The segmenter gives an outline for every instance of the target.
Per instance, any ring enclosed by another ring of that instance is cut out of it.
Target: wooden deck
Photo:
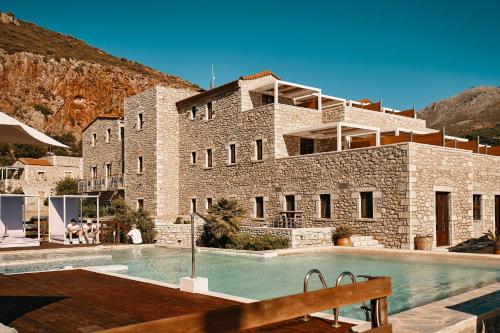
[[[0,274],[0,322],[15,328],[20,332],[89,332],[143,322],[225,307],[238,304],[234,301],[203,295],[186,293],[173,289],[136,281],[80,270],[63,271],[23,274],[6,276]],[[340,329],[333,329],[326,320],[314,318],[306,323],[299,319],[289,320],[244,332],[330,332],[341,333],[348,332],[351,325],[344,323]]]

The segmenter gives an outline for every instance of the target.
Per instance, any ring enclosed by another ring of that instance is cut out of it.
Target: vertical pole
[[[413,142],[413,131],[410,131],[409,135],[410,134],[409,136],[410,140],[410,142]]]
[[[279,104],[279,95],[278,97],[279,91],[278,87],[278,83],[277,79],[274,83],[274,101],[275,105]]]
[[[100,241],[99,232],[100,234],[100,209],[99,200],[99,196],[97,196],[96,199],[96,203],[97,207],[96,212],[96,220],[97,218],[96,225],[97,229],[96,242],[98,245]]]
[[[445,147],[446,145],[446,130],[445,126],[443,126],[442,131],[442,146]]]
[[[377,129],[376,134],[376,146],[380,146],[381,140],[380,129]]]
[[[196,278],[196,274],[195,255],[195,219],[194,219],[196,212],[191,213],[191,264],[192,272],[191,277],[192,279]]]
[[[66,196],[63,196],[63,218],[64,230],[64,234],[63,245],[66,241],[66,230],[67,226],[66,225]]]
[[[49,207],[48,216],[47,225],[48,239],[49,244],[51,240],[50,220],[51,222],[51,206],[52,206],[51,202],[51,198],[49,195],[48,202],[48,209]]]
[[[322,111],[322,95],[321,90],[319,90],[318,95],[318,110],[321,111]]]
[[[341,151],[342,149],[342,142],[341,123],[338,123],[337,126],[337,151]]]
[[[477,152],[479,155],[480,151],[480,136],[477,136]]]
[[[38,240],[40,243],[40,197],[38,194],[37,199],[37,217],[38,233]]]

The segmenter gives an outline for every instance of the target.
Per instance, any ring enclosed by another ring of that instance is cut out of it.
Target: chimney
[[[212,75],[210,83],[210,85],[209,89],[212,90],[215,86],[215,80],[214,67],[212,63]]]

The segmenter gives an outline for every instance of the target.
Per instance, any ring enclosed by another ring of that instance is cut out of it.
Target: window
[[[214,115],[212,103],[211,101],[207,103],[207,115],[206,119],[209,120],[213,119],[213,115]]]
[[[236,162],[236,145],[234,144],[230,144],[229,147],[229,163],[231,164],[235,164]]]
[[[482,196],[480,195],[473,195],[473,219],[476,220],[481,220],[482,216]]]
[[[45,181],[46,179],[45,172],[41,171],[40,170],[37,174],[37,180],[40,181]]]
[[[139,173],[143,173],[144,170],[143,165],[143,157],[141,156],[139,156],[137,162],[137,172]]]
[[[97,178],[97,168],[98,167],[94,166],[92,167],[91,168],[91,177],[93,178]]]
[[[300,138],[300,155],[313,154],[314,152],[314,140],[312,139],[308,139]]]
[[[193,213],[197,211],[197,202],[196,198],[192,198],[191,201],[191,213]]]
[[[294,212],[296,208],[295,197],[294,195],[285,195],[285,210],[289,212]]]
[[[207,149],[206,152],[206,166],[207,168],[211,168],[213,165],[212,149]]]
[[[255,141],[256,153],[256,159],[260,161],[261,160],[263,160],[263,140],[261,139],[259,139]]]
[[[144,124],[144,120],[143,113],[139,113],[137,117],[137,130],[142,130]]]
[[[266,95],[263,94],[262,97],[262,105],[265,105],[274,103],[274,96]]]
[[[112,173],[112,165],[111,163],[107,163],[105,167],[105,173],[106,177],[110,177]]]
[[[329,194],[322,194],[319,196],[320,202],[320,218],[328,219],[331,218],[331,195]]]
[[[138,211],[143,210],[144,210],[144,199],[137,199],[137,209]]]
[[[196,119],[197,109],[197,107],[196,106],[192,106],[190,117],[192,119]]]
[[[212,206],[213,200],[213,199],[209,197],[207,198],[206,199],[206,209],[208,209]]]
[[[373,217],[373,192],[362,192],[361,191],[360,196],[361,204],[360,202],[361,209],[361,218],[365,218],[372,219]]]
[[[91,143],[92,147],[95,147],[96,145],[97,138],[97,134],[95,133],[92,134]]]
[[[106,131],[106,137],[105,142],[108,143],[110,142],[111,134],[111,130],[109,127]]]
[[[65,174],[65,178],[71,178],[72,176],[72,172],[70,171],[66,171]]]
[[[262,197],[256,197],[255,200],[255,217],[258,218],[264,218],[264,198]]]
[[[196,160],[197,155],[196,157],[196,152],[194,151],[192,152],[191,153],[191,164],[196,164],[197,158]]]

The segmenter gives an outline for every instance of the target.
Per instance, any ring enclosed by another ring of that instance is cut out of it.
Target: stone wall
[[[382,131],[387,130],[392,130],[396,127],[417,130],[426,130],[426,121],[422,119],[418,119],[390,114],[374,111],[361,109],[356,107],[352,107],[346,106],[344,113],[344,121],[350,123],[355,123],[370,126],[380,127]]]
[[[157,243],[163,246],[174,248],[191,248],[191,224],[176,224],[169,222],[164,222],[156,221]],[[195,236],[196,241],[198,242],[200,238],[203,231],[202,227],[202,223],[196,223]]]
[[[489,230],[494,231],[495,229],[495,196],[500,196],[500,157],[496,156],[492,156],[473,154],[472,156],[473,178],[473,194],[478,194],[482,196],[482,217],[480,221],[473,220],[473,236],[478,237]]]
[[[333,228],[329,227],[319,228],[298,228],[294,229],[288,228],[279,228],[257,227],[242,227],[241,232],[255,236],[261,236],[266,234],[270,234],[277,236],[288,238],[291,249],[292,248],[318,247],[323,246],[333,246],[332,233]]]
[[[112,119],[98,118],[88,127],[84,131],[82,135],[83,176],[84,179],[92,178],[91,167],[97,167],[97,177],[105,177],[105,165],[110,162],[113,176],[121,174],[121,161],[122,155],[121,150],[120,123],[119,119]],[[111,129],[111,135],[108,143],[106,141],[106,133],[107,129]],[[95,132],[96,136],[96,143],[94,148],[92,145],[92,136]]]

